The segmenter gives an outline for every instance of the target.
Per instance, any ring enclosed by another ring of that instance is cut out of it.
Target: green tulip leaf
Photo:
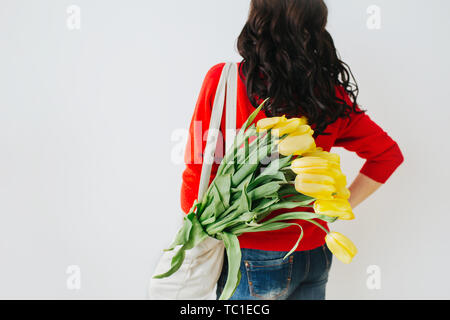
[[[226,300],[230,299],[233,295],[236,289],[239,284],[241,277],[240,272],[241,254],[241,250],[239,242],[237,236],[226,232],[220,234],[221,239],[223,239],[227,255],[228,267],[228,271],[226,283],[223,290],[219,300]]]
[[[285,178],[285,175],[281,172],[277,172],[272,174],[260,175],[249,184],[249,191],[251,191],[256,188],[272,181],[287,182]]]
[[[170,276],[179,270],[185,258],[185,252],[184,245],[174,256],[172,259],[171,263],[171,267],[167,272],[162,274],[156,275],[152,278],[157,279],[162,279]]]
[[[193,225],[192,221],[194,217],[194,213],[192,213],[184,217],[184,222],[177,234],[174,241],[169,248],[164,250],[165,251],[171,251],[177,247],[178,246],[186,244],[189,241],[190,233],[192,229]]]
[[[280,183],[278,182],[270,182],[255,189],[250,192],[249,193],[249,198],[253,201],[257,199],[259,199],[272,196],[280,189]]]

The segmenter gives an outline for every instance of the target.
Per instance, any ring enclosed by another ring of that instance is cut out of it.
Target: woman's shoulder
[[[227,63],[225,62],[221,62],[211,66],[206,75],[206,79],[207,78],[211,80],[219,80],[221,75],[224,68]],[[240,62],[236,62],[237,65],[240,66]]]
[[[207,75],[206,73],[207,78],[214,79],[219,79],[224,68],[226,64],[225,62],[221,62],[214,65],[208,70]]]
[[[225,62],[221,62],[216,64],[215,64],[211,67],[208,70],[204,78],[203,86],[209,89],[212,89],[209,91],[213,92],[215,91],[218,85],[224,68],[227,63]],[[239,68],[239,61],[238,63],[237,62]]]
[[[203,83],[203,87],[204,89],[208,89],[208,91],[214,91],[218,85],[223,69],[226,63],[217,63],[208,69],[204,78]]]

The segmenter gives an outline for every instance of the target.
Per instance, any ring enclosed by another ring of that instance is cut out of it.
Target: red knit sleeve
[[[191,121],[189,129],[189,134],[187,144],[185,151],[185,161],[186,167],[182,175],[181,198],[181,207],[184,212],[188,213],[197,197],[203,161],[203,153],[206,146],[207,134],[209,127],[213,103],[220,78],[225,62],[214,66],[209,70],[205,77],[195,108]],[[212,169],[210,182],[214,179],[216,173],[218,168],[218,163],[214,162]],[[218,149],[223,143],[223,139],[218,138]]]
[[[360,157],[367,160],[359,172],[380,183],[385,183],[399,166],[403,163],[404,159],[403,155],[397,143],[378,125],[365,113],[358,114],[352,111],[349,119],[344,119],[336,140],[334,145],[338,147],[343,147],[347,150],[354,152]],[[337,88],[337,95],[351,105],[352,103],[347,93],[342,88]],[[358,106],[356,110],[361,110]]]

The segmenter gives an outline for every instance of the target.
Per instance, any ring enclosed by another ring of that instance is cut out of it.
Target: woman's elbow
[[[396,167],[398,167],[402,164],[403,164],[405,160],[404,155],[400,148],[398,144],[396,142],[395,149],[395,158],[394,156]]]

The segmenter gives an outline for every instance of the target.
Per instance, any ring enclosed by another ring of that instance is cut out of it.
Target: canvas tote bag
[[[209,237],[191,250],[186,251],[186,257],[180,269],[168,278],[156,279],[151,278],[147,297],[152,300],[216,300],[216,286],[222,270],[224,255],[224,245],[222,241]],[[201,202],[208,188],[218,137],[224,106],[224,102],[226,98],[226,151],[232,146],[236,133],[237,87],[238,68],[236,63],[226,63],[223,69],[215,96],[210,122],[207,144],[205,148],[197,201]],[[170,269],[172,259],[176,252],[176,250],[163,253],[153,275],[161,274]]]

